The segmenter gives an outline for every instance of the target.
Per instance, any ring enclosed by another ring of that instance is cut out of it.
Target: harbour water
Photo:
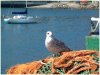
[[[27,16],[37,16],[39,17],[39,21],[37,23],[33,24],[6,24],[3,20],[3,18],[1,18],[1,55],[2,53],[1,60],[1,71],[2,73],[6,73],[6,70],[12,66],[23,63],[30,62],[35,60],[39,60],[44,58],[51,54],[45,47],[45,34],[48,30],[53,32],[54,36],[60,40],[62,40],[67,46],[73,50],[78,50],[85,49],[85,36],[88,35],[89,31],[90,31],[91,21],[90,19],[92,16],[97,17],[99,16],[99,10],[87,10],[63,9],[34,9],[30,8],[29,7]],[[22,11],[25,9],[19,8],[1,8],[1,16],[14,16],[14,14],[10,14],[14,11]]]

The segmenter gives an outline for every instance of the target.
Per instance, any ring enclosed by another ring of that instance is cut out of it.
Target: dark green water
[[[30,9],[32,8],[28,9],[28,16],[37,16],[40,18],[38,22],[39,23],[33,24],[7,24],[1,19],[1,54],[2,54],[1,61],[2,59],[1,63],[2,73],[6,73],[5,71],[12,66],[18,64],[29,62],[36,60],[38,60],[46,57],[51,54],[45,47],[45,32],[49,30],[53,32],[54,36],[60,40],[62,40],[70,48],[74,50],[86,49],[85,48],[85,36],[88,35],[88,34],[90,30],[91,22],[90,24],[90,19],[92,16],[97,17],[99,16],[99,10],[86,10],[64,9]],[[14,9],[8,8],[1,8],[1,16],[5,15],[6,16],[13,16],[15,15],[11,14],[12,12],[13,11],[22,11],[25,9],[19,8],[12,8]]]

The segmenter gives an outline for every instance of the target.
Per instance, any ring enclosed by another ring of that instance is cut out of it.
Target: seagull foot
[[[62,54],[58,53],[56,53],[51,56],[53,57],[58,57]]]

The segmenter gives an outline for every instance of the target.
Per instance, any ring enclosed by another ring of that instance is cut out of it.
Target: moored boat
[[[90,32],[88,36],[87,35],[85,41],[86,39],[86,49],[93,50],[99,50],[99,28],[100,18],[91,17],[91,28]]]
[[[37,23],[38,19],[37,17],[33,17],[20,15],[16,15],[16,16],[11,17],[13,18],[4,18],[4,21],[9,24],[24,24]]]

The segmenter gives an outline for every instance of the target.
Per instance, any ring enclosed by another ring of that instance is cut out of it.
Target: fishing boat
[[[12,14],[19,14],[12,17],[5,17],[4,20],[6,23],[11,24],[24,24],[37,23],[38,19],[37,16],[33,17],[28,16],[26,15],[26,16],[22,14],[28,14],[27,13],[27,0],[26,1],[26,8],[25,12],[12,12]]]
[[[93,50],[99,50],[99,30],[100,18],[91,17],[91,29],[89,33],[89,35],[87,35],[85,39],[86,41],[86,49]]]

